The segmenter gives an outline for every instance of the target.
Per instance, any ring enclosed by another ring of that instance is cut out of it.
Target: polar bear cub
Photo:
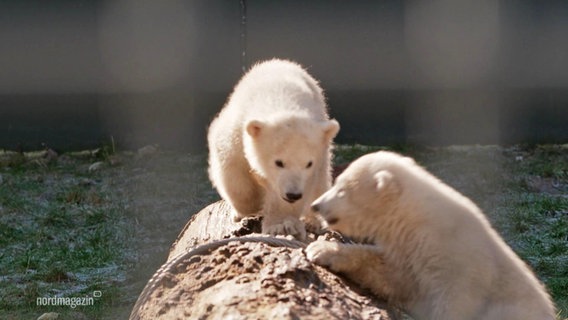
[[[331,228],[366,244],[352,245],[320,241],[312,242],[306,250],[308,259],[342,273],[407,312],[416,319],[457,320],[514,320],[555,319],[554,307],[545,289],[524,262],[509,248],[492,227],[479,208],[467,198],[439,180],[408,158],[389,152],[383,151],[363,156],[351,164],[337,179],[334,186],[312,204],[312,208],[324,217]]]
[[[317,82],[298,64],[286,60],[273,59],[256,65],[240,80],[223,109],[210,125],[208,133],[209,157],[209,177],[221,196],[232,206],[235,221],[247,216],[263,215],[263,232],[270,234],[288,234],[301,238],[305,237],[305,224],[299,219],[311,213],[310,204],[331,186],[330,162],[332,141],[339,129],[337,121],[329,119],[323,93]]]

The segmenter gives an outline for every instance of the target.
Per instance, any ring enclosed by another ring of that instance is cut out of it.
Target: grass
[[[538,275],[545,283],[554,299],[563,319],[568,319],[568,146],[539,146],[528,150],[528,156],[514,163],[510,169],[519,174],[512,181],[511,186],[512,192],[504,196],[502,207],[497,211],[505,217],[505,222],[500,225],[507,234],[512,246],[521,257],[530,264]]]
[[[492,212],[494,225],[503,235],[508,243],[523,260],[529,264],[537,275],[546,285],[560,313],[559,319],[568,319],[568,197],[543,194],[536,194],[532,192],[521,192],[504,194],[497,206]]]
[[[130,230],[121,216],[120,201],[110,201],[110,195],[97,180],[98,176],[83,169],[89,162],[72,160],[55,163],[28,162],[0,168],[3,182],[0,186],[0,278],[0,308],[8,319],[31,318],[56,309],[64,316],[77,317],[77,311],[90,318],[98,318],[105,301],[97,301],[93,308],[75,309],[59,307],[37,306],[37,298],[61,296],[83,296],[92,294],[95,287],[104,293],[105,299],[120,300],[120,292],[116,291],[113,281],[124,278],[125,269],[116,267],[123,262],[128,243],[127,238]],[[111,268],[112,272],[102,274],[95,272]]]
[[[141,155],[133,152],[116,153],[114,147],[107,146],[95,152],[90,151],[66,154],[50,162],[41,153],[21,155],[0,151],[0,308],[4,319],[34,319],[46,312],[58,312],[61,319],[112,319],[127,318],[133,303],[152,274],[166,259],[169,247],[190,216],[218,198],[207,179],[205,155],[158,152]],[[338,164],[347,163],[366,153],[384,149],[394,150],[413,157],[434,174],[476,202],[484,211],[505,240],[533,269],[549,290],[560,312],[559,319],[568,319],[568,145],[499,147],[495,146],[468,146],[437,148],[410,146],[380,147],[356,145],[346,146],[341,145],[336,148],[334,161]],[[73,308],[61,306],[37,306],[37,297],[75,297],[92,296],[96,290],[102,293],[92,305]],[[96,162],[100,163],[97,170],[88,170]]]

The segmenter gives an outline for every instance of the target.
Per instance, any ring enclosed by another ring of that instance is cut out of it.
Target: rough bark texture
[[[252,233],[260,231],[260,219],[247,219],[241,223],[232,222],[229,213],[229,208],[222,200],[202,210],[191,219],[172,246],[168,260],[154,275],[140,296],[131,314],[132,319],[390,319],[385,304],[336,275],[323,268],[311,264],[303,253],[304,243],[286,238],[264,236]]]

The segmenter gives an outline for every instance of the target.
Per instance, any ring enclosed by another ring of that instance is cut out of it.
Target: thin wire
[[[244,73],[248,70],[247,55],[247,13],[246,0],[240,0],[241,14],[241,25],[240,23],[241,29],[241,64],[242,72]]]

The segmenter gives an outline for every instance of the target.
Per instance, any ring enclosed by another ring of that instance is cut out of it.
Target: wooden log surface
[[[239,223],[233,222],[229,213],[230,207],[222,200],[207,207],[192,217],[172,246],[168,260],[154,275],[145,287],[132,311],[130,319],[379,319],[386,320],[395,318],[387,309],[386,304],[347,280],[309,262],[302,251],[306,243],[283,237],[272,237],[259,234],[261,222],[259,218],[245,219]],[[308,242],[314,239],[316,235],[310,234]]]

